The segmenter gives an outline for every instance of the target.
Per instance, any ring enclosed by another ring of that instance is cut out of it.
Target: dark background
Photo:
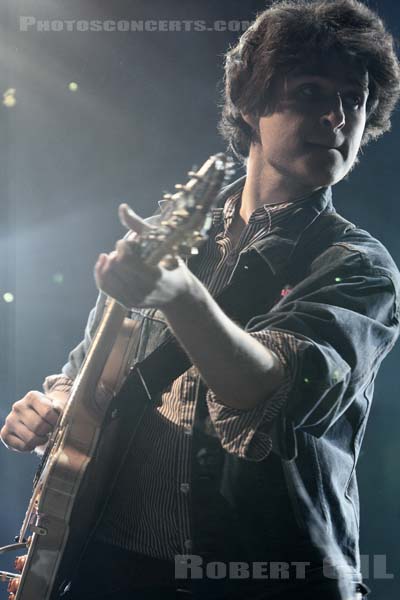
[[[31,389],[40,389],[44,376],[59,371],[69,349],[79,342],[87,314],[97,295],[91,271],[99,252],[110,250],[123,231],[118,222],[116,208],[121,201],[128,201],[143,217],[152,213],[164,190],[172,190],[175,182],[184,182],[187,170],[224,146],[216,132],[223,53],[239,34],[219,31],[144,32],[20,32],[20,16],[33,16],[39,19],[133,19],[204,20],[210,28],[215,20],[251,20],[266,4],[255,0],[152,1],[60,0],[3,1],[0,7],[0,172],[1,176],[0,233],[0,416],[2,422],[12,403]],[[369,556],[370,574],[366,581],[374,590],[373,599],[396,600],[400,593],[399,508],[399,480],[398,473],[400,408],[397,377],[400,352],[398,345],[383,365],[376,386],[375,400],[358,468],[362,507],[361,552]],[[335,187],[335,202],[338,210],[382,240],[399,264],[400,260],[398,189],[400,118],[395,113],[392,132],[365,149],[361,163],[348,180]],[[17,532],[26,508],[37,458],[12,453],[0,446],[1,499],[0,504],[0,545],[9,543]],[[371,2],[397,37],[400,25],[400,4],[393,0]],[[373,579],[373,555],[386,555],[388,573],[394,573],[394,579]],[[16,88],[16,106],[8,108],[1,103],[3,93],[10,88]],[[2,299],[5,292],[13,293],[15,301],[8,304]],[[78,91],[70,92],[68,83],[78,82]],[[0,569],[10,565],[1,557]]]

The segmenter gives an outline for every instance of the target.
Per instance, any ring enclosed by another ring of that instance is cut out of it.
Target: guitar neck
[[[82,399],[88,394],[92,397],[105,365],[115,342],[124,320],[128,314],[128,310],[112,298],[108,298],[104,312],[80,370],[75,380],[72,388],[70,397],[62,418],[61,425],[67,423],[73,406],[78,398]]]

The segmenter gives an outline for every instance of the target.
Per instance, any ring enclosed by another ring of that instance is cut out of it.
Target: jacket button
[[[180,484],[180,491],[185,494],[188,494],[190,490],[190,486],[189,483],[184,483]]]
[[[207,457],[207,450],[206,448],[202,448],[197,452],[196,457],[197,461],[199,465],[204,466],[206,465]]]

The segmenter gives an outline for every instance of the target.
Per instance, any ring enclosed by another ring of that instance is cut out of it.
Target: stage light
[[[16,102],[16,89],[14,88],[8,88],[3,94],[3,105],[7,107],[7,108],[11,108],[15,106]]]

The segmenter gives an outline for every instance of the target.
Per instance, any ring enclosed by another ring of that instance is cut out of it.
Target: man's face
[[[263,165],[267,172],[283,177],[287,185],[299,193],[334,184],[343,179],[355,162],[366,122],[366,103],[368,95],[368,74],[337,61],[332,61],[313,68],[297,68],[277,84],[277,104],[273,113],[262,117],[258,121],[258,140],[261,145]]]

